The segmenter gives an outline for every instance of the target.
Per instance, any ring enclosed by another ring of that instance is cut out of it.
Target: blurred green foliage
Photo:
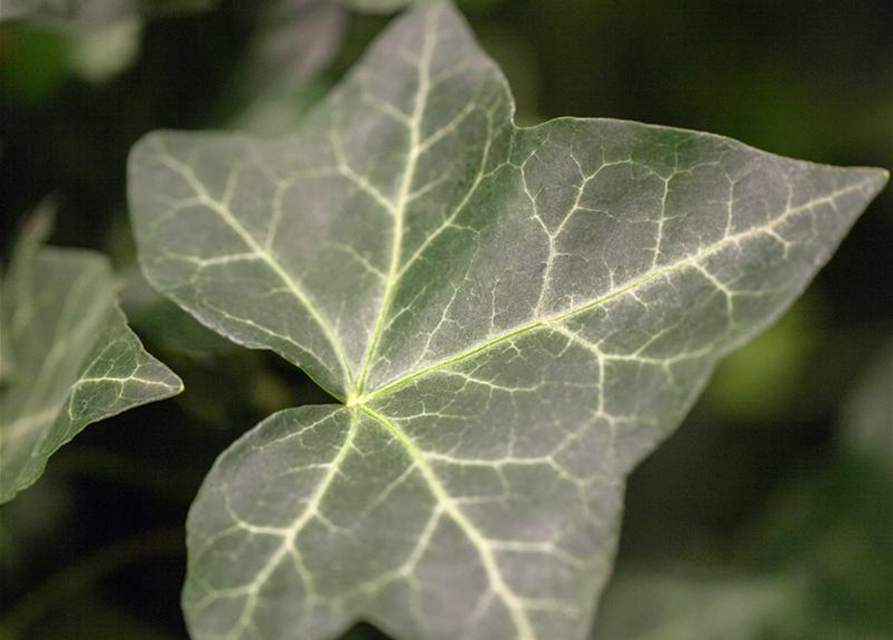
[[[890,489],[893,484],[889,442],[893,421],[893,344],[887,342],[869,364],[841,408],[833,445],[826,458],[797,465],[784,476],[751,515],[733,532],[722,577],[715,576],[716,567],[694,554],[686,559],[661,557],[654,566],[631,559],[622,564],[605,598],[593,639],[686,640],[690,638],[771,639],[844,639],[879,640],[890,636],[890,605],[893,600],[893,558],[890,553],[891,522],[893,518]]]
[[[122,276],[122,299],[135,328],[155,353],[185,378],[187,393],[88,430],[50,464],[46,480],[0,509],[0,629],[24,607],[39,609],[25,638],[186,638],[177,601],[184,568],[183,545],[169,543],[163,558],[138,542],[148,531],[183,527],[185,512],[213,458],[241,433],[278,408],[327,400],[324,394],[273,356],[228,347],[182,312],[152,294],[133,270],[133,250],[125,216],[125,161],[130,144],[151,128],[290,127],[351,65],[388,18],[350,13],[343,6],[323,10],[339,16],[312,29],[299,19],[285,25],[274,3],[224,0],[214,12],[143,22],[117,21],[75,33],[0,22],[0,206],[7,251],[18,220],[48,193],[61,203],[54,244],[99,248],[113,257]],[[893,199],[888,191],[863,217],[806,296],[772,330],[725,361],[682,429],[631,477],[617,574],[606,596],[593,640],[881,640],[893,636]],[[761,148],[825,163],[892,166],[893,98],[889,3],[802,0],[460,0],[475,30],[506,72],[519,104],[519,124],[532,124],[558,115],[607,116],[720,132]],[[129,552],[83,583],[83,589],[58,591],[59,577],[108,555],[108,548]],[[351,640],[385,637],[365,624],[347,634]],[[287,56],[317,55],[313,63],[283,57],[272,38],[285,38]],[[330,0],[300,0],[296,7]]]

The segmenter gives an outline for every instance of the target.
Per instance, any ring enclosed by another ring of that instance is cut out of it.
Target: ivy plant
[[[106,257],[92,252],[41,246],[51,230],[52,213],[44,207],[29,221],[15,249],[10,271],[2,284],[2,308],[0,312],[0,367],[3,385],[0,396],[0,503],[7,502],[38,479],[52,454],[90,424],[139,405],[173,396],[183,389],[179,378],[144,350],[138,338],[130,330],[115,300],[116,284]]]
[[[242,346],[272,350],[307,373],[334,398],[332,404],[290,408],[261,421],[218,458],[193,505],[187,522],[189,562],[182,603],[194,639],[326,640],[363,618],[402,640],[559,640],[584,638],[616,549],[625,476],[678,425],[720,358],[767,326],[798,296],[887,178],[883,170],[837,168],[778,157],[721,136],[615,120],[562,118],[531,128],[516,127],[508,84],[450,3],[413,8],[391,25],[342,83],[290,134],[272,140],[231,133],[152,132],[134,147],[129,164],[130,207],[143,270],[152,285],[209,327]]]

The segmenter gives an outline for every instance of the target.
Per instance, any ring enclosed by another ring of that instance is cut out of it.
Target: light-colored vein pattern
[[[173,396],[183,388],[179,378],[144,351],[137,337],[130,331],[114,300],[115,284],[105,257],[86,251],[40,248],[49,227],[49,218],[45,212],[35,217],[18,245],[13,264],[2,287],[2,324],[9,341],[0,358],[14,357],[15,366],[6,385],[0,390],[0,502],[6,502],[38,479],[51,455],[89,424],[145,403]]]
[[[343,405],[294,409],[269,418],[221,455],[193,506],[188,523],[190,560],[183,607],[196,639],[326,640],[363,618],[406,640],[571,640],[583,637],[614,555],[625,474],[682,419],[718,358],[767,325],[797,296],[886,179],[881,171],[827,167],[781,158],[718,136],[611,120],[560,119],[529,130],[513,126],[513,102],[501,73],[479,49],[455,9],[441,4],[413,10],[385,33],[355,70],[307,120],[297,134],[270,141],[220,134],[153,133],[131,155],[130,196],[142,263],[148,279],[207,325],[241,344],[275,350],[319,380]]]

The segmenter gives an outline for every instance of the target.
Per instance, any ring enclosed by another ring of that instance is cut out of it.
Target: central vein
[[[421,149],[421,132],[430,86],[430,67],[434,46],[434,39],[431,29],[427,29],[420,56],[417,62],[418,74],[417,86],[409,128],[409,140],[406,163],[401,178],[395,202],[393,232],[389,265],[382,300],[371,337],[364,354],[361,370],[353,387],[357,396],[362,396],[365,381],[382,334],[383,327],[391,307],[401,261],[402,241],[405,217]]]

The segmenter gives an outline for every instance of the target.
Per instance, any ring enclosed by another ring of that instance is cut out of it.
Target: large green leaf
[[[189,571],[183,598],[194,638],[262,638],[314,640],[332,637],[360,617],[405,640],[559,640],[584,637],[596,597],[609,573],[616,544],[624,476],[678,424],[719,357],[767,325],[797,296],[886,179],[880,170],[831,168],[777,157],[718,136],[612,120],[563,118],[528,130],[513,126],[511,93],[497,67],[480,51],[460,16],[449,4],[413,10],[386,32],[349,77],[305,121],[299,133],[270,141],[229,134],[155,133],[136,145],[130,161],[130,201],[141,261],[149,281],[208,326],[245,346],[272,349],[307,372],[343,404],[290,409],[267,418],[222,455],[205,482],[188,518]]]
[[[92,252],[40,247],[50,228],[50,216],[46,209],[32,219],[16,249],[11,270],[2,285],[2,323],[10,345],[1,355],[3,361],[13,355],[15,365],[9,382],[0,391],[0,503],[6,502],[38,479],[51,455],[89,424],[136,406],[177,394],[183,387],[178,377],[144,351],[137,337],[131,332],[115,302],[115,284],[106,258]]]

